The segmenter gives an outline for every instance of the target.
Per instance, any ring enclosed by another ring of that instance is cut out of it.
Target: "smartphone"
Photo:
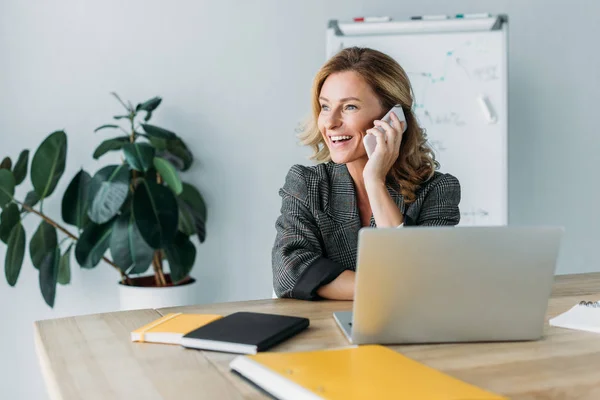
[[[390,109],[381,120],[391,124],[391,113],[394,112],[400,121],[404,122],[403,127],[402,134],[406,131],[407,126],[406,123],[406,119],[401,105],[397,105]],[[376,137],[369,133],[363,138],[363,142],[369,159],[371,155],[375,150],[376,144]],[[384,129],[378,126],[377,129],[384,133]]]

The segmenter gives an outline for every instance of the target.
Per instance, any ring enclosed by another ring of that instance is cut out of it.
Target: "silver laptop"
[[[352,312],[334,312],[334,319],[352,344],[389,344],[535,340],[542,336],[548,301],[551,293],[563,229],[559,227],[520,227],[516,226],[470,227],[451,227],[362,228],[359,233],[355,295]]]

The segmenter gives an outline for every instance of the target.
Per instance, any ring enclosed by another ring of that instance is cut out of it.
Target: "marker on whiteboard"
[[[371,17],[357,17],[353,18],[354,23],[355,22],[387,22],[391,21],[391,17],[387,16],[375,16]]]
[[[492,14],[488,13],[475,13],[473,14],[456,14],[455,18],[461,19],[462,18],[466,19],[477,18],[490,18]]]
[[[489,124],[494,124],[497,122],[497,117],[491,104],[490,100],[485,95],[481,95],[478,97],[478,101]]]
[[[415,16],[411,17],[411,20],[444,20],[450,18],[446,15],[424,15],[422,16]]]

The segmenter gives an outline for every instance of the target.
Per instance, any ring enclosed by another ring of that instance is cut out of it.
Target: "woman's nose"
[[[341,124],[341,119],[339,113],[335,112],[332,112],[329,116],[325,122],[325,125],[327,129],[334,129],[340,126]]]

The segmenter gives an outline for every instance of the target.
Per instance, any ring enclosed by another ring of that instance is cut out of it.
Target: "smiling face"
[[[318,128],[330,152],[332,161],[338,164],[346,164],[360,158],[367,157],[362,141],[367,129],[373,128],[373,121],[382,117],[385,111],[381,104],[379,99],[367,82],[357,73],[353,71],[345,71],[332,74],[325,80],[321,89],[319,99],[321,107],[317,122]]]

